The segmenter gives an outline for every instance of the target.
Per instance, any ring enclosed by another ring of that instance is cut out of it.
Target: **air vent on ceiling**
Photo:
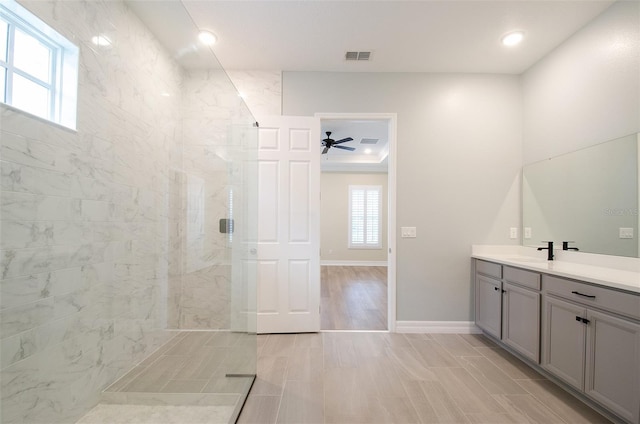
[[[348,51],[345,55],[345,59],[348,61],[366,61],[370,60],[371,55],[371,51],[363,51],[359,52],[355,51]]]
[[[368,145],[378,144],[376,143],[380,140],[378,139],[366,138],[362,138],[360,144],[370,144]]]

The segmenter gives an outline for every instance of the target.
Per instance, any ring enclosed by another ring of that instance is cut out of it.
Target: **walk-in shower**
[[[80,48],[75,131],[0,103],[0,162],[2,174],[0,198],[0,345],[1,423],[125,422],[130,417],[198,422],[198,410],[212,422],[234,421],[252,384],[256,367],[255,275],[249,261],[256,225],[254,158],[257,136],[254,118],[209,47],[198,44],[196,27],[179,0],[145,1],[144,8],[170,8],[172,19],[165,26],[188,25],[195,35],[192,43],[175,52],[159,40],[157,29],[140,17],[136,3],[110,0],[70,1],[18,0],[20,5]],[[206,59],[207,67],[188,67],[190,54]]]

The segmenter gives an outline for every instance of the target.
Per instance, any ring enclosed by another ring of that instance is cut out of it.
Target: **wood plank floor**
[[[326,330],[387,330],[387,267],[332,266],[321,266],[321,329]]]
[[[317,334],[268,335],[258,336],[258,376],[239,420],[242,424],[255,423],[476,423],[610,423],[606,419],[506,352],[481,335],[432,334],[405,335],[389,333],[353,332],[326,332]]]

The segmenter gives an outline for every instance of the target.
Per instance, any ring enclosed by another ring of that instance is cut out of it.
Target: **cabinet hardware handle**
[[[585,318],[583,318],[582,321],[584,324],[589,324],[590,322],[591,321]]]
[[[595,299],[596,297],[595,295],[591,295],[583,294],[577,291],[573,291],[570,293],[585,297]]]
[[[578,316],[574,317],[576,318],[576,321],[581,322],[582,322],[582,317]]]
[[[500,289],[498,287],[494,287],[494,291],[499,291]]]

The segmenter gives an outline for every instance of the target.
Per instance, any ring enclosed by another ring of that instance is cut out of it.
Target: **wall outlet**
[[[634,237],[634,229],[632,228],[619,228],[619,238],[622,239],[633,239]]]
[[[416,227],[401,227],[401,237],[404,238],[415,238],[416,236]]]
[[[516,227],[511,227],[510,230],[510,239],[517,239],[518,235],[518,228]]]
[[[531,227],[525,227],[524,230],[524,238],[527,239],[531,239],[532,237],[532,231]]]

